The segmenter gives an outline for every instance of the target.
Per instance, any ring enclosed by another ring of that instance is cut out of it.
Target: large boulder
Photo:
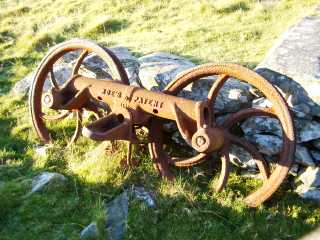
[[[269,52],[264,60],[257,66],[256,71],[282,90],[286,99],[290,101],[290,103],[295,111],[307,117],[307,115],[320,116],[320,110],[319,106],[320,102],[320,96],[319,92],[320,86],[320,67],[319,63],[320,55],[320,16],[309,16],[304,18],[282,35],[282,36]]]
[[[139,58],[140,65],[139,74],[139,78],[142,86],[148,90],[157,91],[161,91],[180,73],[187,69],[189,69],[195,66],[195,64],[188,60],[182,57],[175,55],[167,53],[161,52],[156,52],[158,53],[153,53]]]

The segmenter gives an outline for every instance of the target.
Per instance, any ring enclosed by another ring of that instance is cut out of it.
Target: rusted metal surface
[[[39,66],[32,85],[30,99],[30,111],[34,128],[41,139],[46,143],[51,143],[55,140],[49,126],[51,121],[60,121],[74,115],[76,124],[74,131],[66,145],[70,146],[81,134],[94,140],[100,141],[111,140],[124,140],[129,142],[128,149],[127,165],[131,167],[131,156],[132,144],[140,143],[135,131],[137,126],[146,126],[149,130],[149,149],[155,168],[161,175],[170,180],[174,178],[170,170],[170,165],[178,167],[190,167],[201,163],[209,159],[213,152],[217,152],[220,156],[221,162],[221,172],[215,187],[215,191],[220,191],[227,183],[230,170],[229,147],[233,144],[240,146],[249,152],[255,160],[263,178],[263,185],[244,199],[249,206],[256,207],[269,198],[278,188],[285,178],[291,165],[295,149],[295,140],[293,124],[287,105],[281,96],[273,86],[262,77],[246,68],[231,64],[211,64],[198,66],[181,74],[167,86],[163,92],[153,92],[134,86],[129,86],[128,78],[124,69],[120,62],[110,50],[86,40],[72,40],[58,45],[49,52]],[[283,149],[275,168],[271,171],[267,163],[253,144],[232,134],[230,130],[235,124],[251,116],[267,116],[279,119],[283,130]],[[234,78],[248,83],[259,89],[272,104],[272,108],[260,109],[248,109],[242,110],[232,115],[222,124],[216,124],[213,106],[220,90],[229,78]],[[196,156],[188,157],[178,157],[170,156],[164,147],[162,132],[162,125],[167,120],[175,121],[185,142],[197,152]],[[107,63],[111,71],[111,79],[96,79],[83,76],[79,74],[79,70],[85,58],[91,54],[96,54]],[[195,101],[175,96],[189,84],[209,76],[217,76],[217,80],[213,84],[206,99],[202,101]],[[53,69],[54,63],[67,53],[81,50],[80,54],[74,65],[72,74],[67,82],[60,86],[55,78]],[[82,122],[82,115],[85,110],[93,112],[96,118],[84,126]],[[47,78],[51,82],[51,91],[44,91],[44,84]],[[47,114],[46,108],[55,113],[51,115]]]

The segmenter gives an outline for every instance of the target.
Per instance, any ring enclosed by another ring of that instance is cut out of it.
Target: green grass
[[[33,70],[44,55],[49,47],[64,40],[76,37],[91,38],[108,46],[121,45],[127,46],[138,56],[155,51],[165,51],[184,56],[197,63],[214,62],[232,62],[252,67],[257,65],[280,34],[302,17],[312,13],[317,0],[295,1],[284,1],[271,5],[259,1],[245,0],[189,1],[185,0],[165,1],[134,0],[128,1],[102,1],[95,3],[83,0],[21,1],[0,0],[0,177],[0,181],[6,184],[0,187],[0,239],[77,239],[82,228],[92,221],[101,219],[103,204],[118,195],[127,185],[142,185],[155,192],[158,209],[153,210],[136,201],[132,202],[129,212],[127,239],[296,239],[316,227],[320,218],[320,206],[301,199],[293,192],[292,181],[286,182],[270,201],[257,209],[249,209],[242,204],[241,197],[258,182],[238,177],[233,173],[226,190],[221,193],[212,193],[210,186],[214,170],[208,164],[189,170],[174,170],[177,177],[173,184],[160,179],[154,170],[146,149],[139,149],[134,156],[142,163],[135,170],[126,172],[122,169],[119,162],[125,155],[124,146],[120,144],[106,154],[88,157],[84,154],[99,144],[83,138],[70,149],[64,149],[58,144],[50,150],[46,158],[35,155],[34,146],[40,143],[31,127],[25,98],[14,97],[9,92],[14,83]],[[63,173],[69,179],[66,188],[59,191],[54,190],[32,195],[29,199],[24,197],[30,186],[30,179],[43,170]],[[69,128],[68,123],[55,126]]]

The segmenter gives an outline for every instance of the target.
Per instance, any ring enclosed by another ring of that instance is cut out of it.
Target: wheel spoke
[[[257,166],[264,180],[267,180],[270,174],[270,170],[268,165],[261,154],[260,153],[256,148],[256,147],[244,139],[231,134],[227,134],[229,135],[227,137],[230,142],[244,149],[251,155]]]
[[[79,137],[81,135],[82,125],[82,114],[80,110],[75,110],[76,118],[77,123],[75,131],[71,139],[67,145],[67,148],[71,146],[72,144],[76,142],[76,141]]]
[[[246,118],[254,116],[267,116],[271,117],[276,118],[276,116],[272,108],[248,108],[239,111],[233,114],[224,121],[222,125],[223,128],[229,128],[231,127],[236,123],[245,119]]]
[[[228,180],[229,175],[230,171],[230,160],[228,151],[230,146],[229,142],[223,146],[223,147],[220,152],[221,164],[221,170],[217,185],[215,186],[215,190],[216,192],[220,192],[225,186]]]
[[[229,77],[228,75],[222,74],[222,76],[221,74],[217,80],[216,78],[216,80],[213,84],[209,91],[208,96],[208,98],[207,96],[210,105],[212,105],[214,102],[220,90]]]
[[[55,78],[53,68],[53,66],[50,70],[50,75],[49,79],[51,84],[54,88],[58,90],[60,88]]]
[[[190,167],[201,163],[205,161],[208,154],[200,153],[199,154],[193,157],[189,158],[180,158],[172,157],[170,160],[170,164],[179,167]]]
[[[77,60],[75,64],[72,72],[72,76],[76,75],[77,74],[84,59],[88,54],[89,53],[88,50],[84,50],[80,55]]]

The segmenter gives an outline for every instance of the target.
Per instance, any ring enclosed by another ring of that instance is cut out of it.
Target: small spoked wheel
[[[230,146],[233,144],[243,148],[252,156],[262,176],[263,182],[262,186],[250,193],[244,200],[246,204],[252,207],[256,207],[269,198],[278,188],[285,178],[288,172],[293,160],[295,149],[295,142],[294,129],[292,119],[286,103],[281,95],[271,84],[258,74],[246,68],[232,64],[223,64],[219,65],[213,64],[206,64],[191,69],[181,74],[167,86],[164,90],[166,94],[177,95],[190,84],[207,77],[215,76],[216,78],[208,93],[207,99],[203,100],[208,102],[213,107],[209,109],[212,121],[209,127],[221,128],[224,136],[224,143],[218,151],[222,164],[220,176],[218,182],[215,187],[215,191],[220,191],[227,182],[229,171],[229,156]],[[249,141],[234,134],[231,130],[234,125],[252,116],[264,116],[278,119],[282,129],[283,145],[279,158],[274,164],[275,167],[270,167],[256,147]],[[214,111],[214,107],[218,94],[228,79],[235,79],[250,84],[261,92],[271,103],[273,107],[263,108],[250,108],[242,109],[235,113],[229,115],[223,123],[219,124],[215,121]],[[188,167],[196,165],[208,159],[211,153],[198,153],[194,156],[190,157],[183,157],[169,156],[164,147],[163,143],[160,141],[153,141],[150,145],[150,151],[153,156],[161,156],[162,161],[166,161],[172,165],[179,167]],[[157,126],[153,126],[154,130],[153,135],[161,139],[161,127]],[[195,123],[190,123],[188,136],[192,136],[195,132],[196,126],[191,126]],[[161,121],[154,121],[154,125],[160,125]],[[169,175],[168,170],[166,169],[166,174]]]
[[[61,60],[67,56],[75,56],[75,59],[68,65],[73,65],[71,70],[69,67],[69,79],[78,74],[81,67],[87,57],[94,55],[104,62],[109,67],[109,74],[113,80],[121,82],[128,85],[129,83],[127,75],[119,60],[111,51],[96,43],[91,41],[79,39],[76,39],[64,42],[52,48],[39,65],[31,86],[29,99],[30,111],[33,126],[41,140],[46,144],[50,144],[58,141],[65,145],[69,146],[77,140],[81,133],[82,127],[82,122],[84,110],[91,112],[97,118],[102,117],[108,110],[109,107],[98,101],[93,101],[90,108],[70,110],[54,110],[49,108],[44,104],[47,100],[45,97],[47,92],[54,90],[58,90],[62,88],[67,79],[63,79],[59,74],[55,74],[55,68],[60,67]]]

